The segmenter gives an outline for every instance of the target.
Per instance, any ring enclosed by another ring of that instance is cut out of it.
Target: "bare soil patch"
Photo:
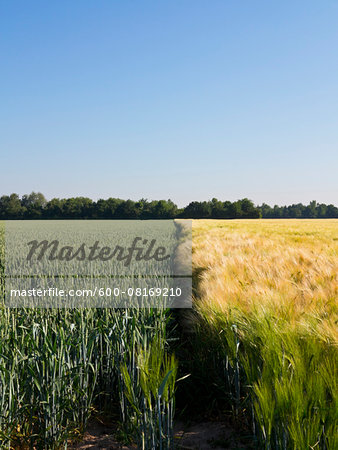
[[[188,426],[182,422],[178,422],[175,427],[175,439],[178,449],[185,450],[211,450],[234,449],[246,449],[247,447],[241,443],[237,434],[228,425],[223,422],[215,421],[204,421],[206,422],[195,423]],[[116,427],[109,426],[109,427],[97,422],[91,422],[81,442],[68,447],[73,450],[78,449],[88,449],[95,450],[104,449],[111,450],[115,449],[126,450],[134,450],[138,447],[135,445],[125,445],[120,443],[116,437]]]

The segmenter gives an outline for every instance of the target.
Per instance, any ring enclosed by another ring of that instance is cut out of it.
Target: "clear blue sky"
[[[181,205],[193,200],[250,198],[256,203],[284,204],[314,200],[338,204],[338,0],[273,1],[247,0],[168,0],[164,1],[120,0],[28,1],[0,0],[0,168],[0,195],[16,192],[20,195],[34,190],[43,192],[47,198],[83,195],[96,199],[111,196],[125,198],[171,199]]]

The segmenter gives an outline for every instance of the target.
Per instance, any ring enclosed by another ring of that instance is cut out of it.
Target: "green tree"
[[[0,198],[0,217],[4,219],[19,219],[23,217],[24,209],[21,204],[21,202],[19,196],[15,193],[14,193],[9,196],[5,195]]]

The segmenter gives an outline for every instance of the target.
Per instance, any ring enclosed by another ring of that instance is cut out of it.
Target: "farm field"
[[[36,297],[37,303],[35,308],[25,302],[25,296],[10,309],[3,304],[0,310],[0,448],[34,448],[38,449],[65,448],[69,442],[80,438],[91,415],[100,414],[111,421],[118,422],[121,435],[126,440],[132,440],[141,448],[171,448],[174,410],[174,389],[177,367],[176,357],[168,352],[167,331],[169,312],[165,307],[166,298],[157,296],[159,307],[138,308],[114,307],[114,297],[108,296],[108,307],[100,294],[87,298],[88,303],[100,307],[83,307],[82,299],[73,301],[67,297],[70,308],[63,308],[60,299],[56,309],[54,299]],[[6,270],[6,283],[30,285],[35,279],[27,276],[29,266],[23,249],[32,238],[57,237],[75,245],[88,239],[92,242],[114,243],[113,236],[122,245],[130,245],[130,234],[138,224],[137,233],[144,237],[158,235],[157,227],[162,227],[161,236],[170,250],[177,229],[172,222],[115,222],[99,221],[29,222],[17,221],[1,227],[1,251],[2,289]],[[117,282],[120,290],[128,291],[129,286],[140,286],[148,269],[151,274],[151,286],[156,286],[156,282],[165,283],[167,273],[165,264],[159,265],[150,258],[147,265],[127,266],[112,259],[104,265],[100,259],[90,274],[88,261],[73,259],[74,264],[60,264],[60,260],[38,266],[38,259],[33,272],[41,275],[38,282],[55,285],[79,288],[82,282],[99,286],[105,269],[109,277],[122,276]],[[125,277],[125,273],[137,278],[133,283]],[[113,288],[114,277],[105,279]],[[83,276],[89,272],[89,278]],[[79,236],[79,242],[74,241]]]
[[[203,367],[198,369],[200,378],[206,372],[205,382],[218,387],[212,394],[222,397],[239,420],[243,420],[252,431],[259,448],[290,448],[299,449],[322,448],[337,448],[337,372],[338,240],[338,220],[288,220],[212,221],[200,220],[193,223],[193,261],[195,272],[197,319],[195,341],[199,361],[203,361]]]
[[[232,423],[246,433],[249,447],[272,449],[334,449],[338,446],[336,429],[338,416],[337,379],[338,220],[193,220],[193,260],[194,308],[182,313],[181,326],[177,327],[177,316],[164,309],[142,310],[84,309],[59,310],[13,309],[0,308],[0,448],[65,448],[70,439],[80,438],[90,417],[99,414],[119,423],[119,435],[122,441],[135,443],[140,449],[174,448],[173,426],[176,394],[176,416],[180,409],[208,409],[231,418]]]

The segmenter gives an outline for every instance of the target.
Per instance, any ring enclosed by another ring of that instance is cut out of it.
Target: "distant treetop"
[[[16,193],[0,197],[0,219],[115,219],[162,219],[183,218],[200,219],[204,218],[227,219],[272,218],[338,218],[338,208],[333,205],[319,204],[314,200],[308,206],[300,203],[287,206],[270,206],[264,203],[260,206],[255,206],[253,202],[246,198],[234,202],[226,201],[221,201],[214,198],[209,201],[193,201],[183,208],[179,208],[170,200],[157,200],[149,201],[143,198],[138,201],[124,200],[116,198],[100,199],[96,202],[86,197],[74,197],[66,199],[53,198],[48,202],[43,194],[33,192],[20,198]]]

